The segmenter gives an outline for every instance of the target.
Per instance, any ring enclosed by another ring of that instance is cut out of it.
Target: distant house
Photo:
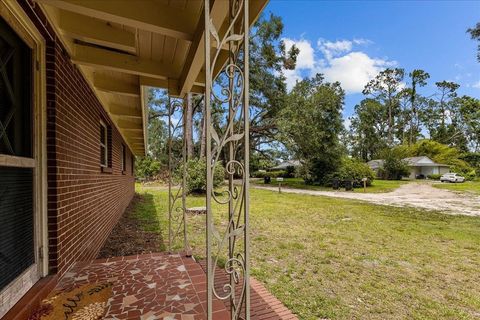
[[[274,167],[267,169],[270,171],[285,170],[289,167],[298,167],[301,165],[300,161],[296,160],[287,160]]]
[[[421,175],[426,176],[434,174],[442,174],[450,172],[449,165],[436,163],[428,157],[424,156],[420,156],[418,157],[410,157],[402,159],[409,165],[410,171],[409,178],[414,179]],[[379,169],[383,168],[384,164],[384,159],[378,159],[376,160],[372,160],[367,163],[371,169],[375,171],[378,174]]]

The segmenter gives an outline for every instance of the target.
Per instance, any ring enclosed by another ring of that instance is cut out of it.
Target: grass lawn
[[[408,181],[401,181],[379,180],[374,180],[371,186],[366,189],[366,193],[381,193],[393,191],[403,184],[408,183]],[[312,190],[327,191],[332,191],[332,188],[314,185],[309,185],[305,184],[304,180],[300,178],[285,178],[283,182],[282,181],[282,186],[289,188],[302,189]],[[259,185],[265,185],[263,179],[259,180],[252,180],[252,183]],[[278,182],[275,181],[275,179],[272,179],[272,183],[265,186],[278,187]],[[363,188],[354,189],[358,192],[363,192]]]
[[[452,190],[452,191],[465,192],[471,193],[479,195],[480,193],[480,181],[467,181],[463,183],[450,183],[434,184],[433,186],[437,188]]]
[[[349,200],[282,193],[253,189],[251,193],[252,274],[266,285],[271,292],[302,319],[479,319],[480,313],[480,218],[448,215],[403,208],[380,206]],[[137,190],[143,197],[135,213],[145,227],[167,240],[166,190],[139,187]],[[205,230],[205,216],[189,217],[188,224],[190,241],[196,255],[204,256]],[[203,206],[204,197],[188,197],[188,206]],[[218,206],[214,206],[215,219],[220,222],[220,212]]]

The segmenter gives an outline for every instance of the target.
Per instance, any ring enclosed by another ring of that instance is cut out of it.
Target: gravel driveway
[[[332,191],[319,191],[283,188],[282,192],[288,193],[303,194],[361,200],[377,204],[397,206],[398,207],[413,207],[431,210],[436,210],[451,214],[459,215],[480,216],[480,196],[458,193],[447,190],[435,188],[430,183],[408,183],[391,192],[385,193],[364,193],[361,191],[352,192]],[[253,188],[278,191],[278,187],[268,187],[252,185]]]

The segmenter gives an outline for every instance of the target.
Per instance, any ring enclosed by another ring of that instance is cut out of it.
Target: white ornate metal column
[[[168,221],[169,225],[168,232],[168,252],[172,252],[182,247],[187,255],[191,255],[191,250],[188,242],[187,231],[186,206],[186,181],[187,177],[186,154],[186,140],[184,136],[185,129],[183,124],[184,114],[183,101],[180,99],[173,99],[169,97],[168,102],[168,191],[169,195],[168,200]],[[181,139],[182,145],[181,157],[175,157],[173,147],[175,139]],[[175,115],[180,115],[178,121],[174,122]]]
[[[205,0],[205,60],[206,82],[205,100],[207,183],[207,194],[206,198],[207,218],[206,226],[207,234],[207,318],[212,320],[213,312],[212,305],[215,298],[221,300],[230,300],[231,312],[231,319],[250,319],[249,254],[249,58],[248,39],[249,35],[248,0],[229,0],[229,24],[224,35],[219,33],[210,18],[210,0]],[[213,182],[215,168],[222,165],[222,159],[229,178],[228,186],[222,190],[213,190]],[[214,285],[217,272],[227,272],[230,276],[230,284],[225,284],[222,290],[216,290]],[[214,125],[212,121],[212,105],[227,115],[225,122]],[[221,52],[227,48],[229,52],[228,62],[221,59]],[[227,220],[227,223],[215,222],[214,216]],[[224,271],[220,269],[220,262],[224,262]],[[212,204],[216,204],[214,213]],[[239,183],[233,183],[235,178]]]

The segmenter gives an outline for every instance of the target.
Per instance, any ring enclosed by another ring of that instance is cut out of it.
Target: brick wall
[[[48,174],[48,219],[49,241],[49,263],[51,272],[61,275],[69,269],[75,261],[94,259],[110,232],[133,197],[134,191],[134,179],[131,169],[131,152],[79,71],[70,61],[69,57],[39,8],[29,0],[18,1],[47,40],[47,142]],[[111,127],[111,172],[103,173],[100,166],[100,119]],[[122,174],[121,161],[121,147],[123,143],[126,147],[126,174]]]

